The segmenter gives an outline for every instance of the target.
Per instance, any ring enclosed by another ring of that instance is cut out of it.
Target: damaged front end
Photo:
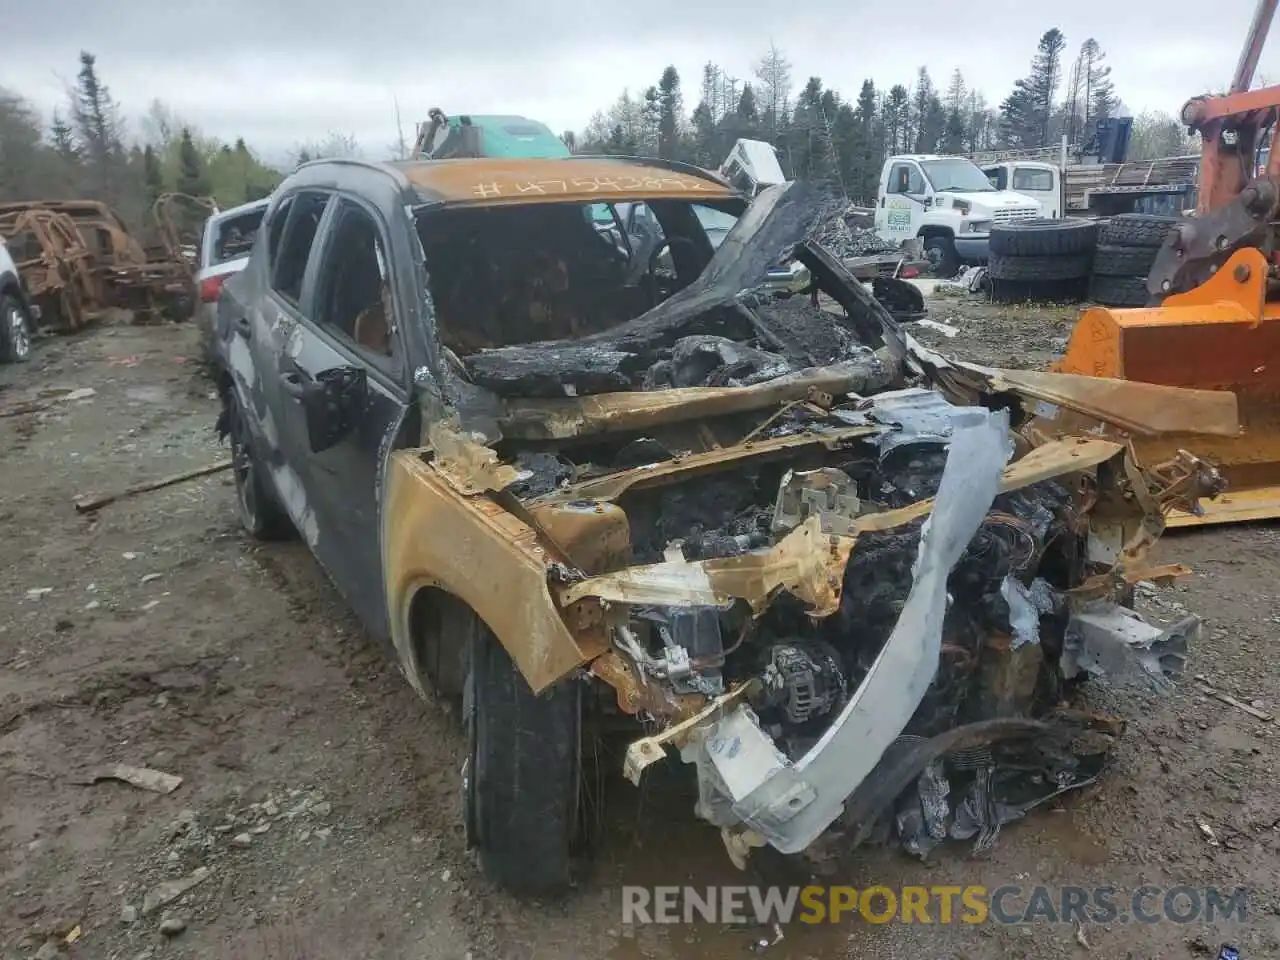
[[[419,671],[408,615],[414,590],[427,585],[459,597],[498,636],[536,693],[578,671],[608,685],[617,711],[658,726],[626,751],[625,772],[634,782],[671,747],[698,772],[697,814],[720,828],[735,859],[766,843],[785,853],[817,853],[862,842],[890,822],[904,845],[922,855],[947,835],[990,844],[1002,822],[1095,777],[1119,723],[1062,708],[1069,681],[1083,674],[1139,679],[1161,690],[1179,673],[1196,621],[1159,631],[1123,605],[1135,581],[1180,575],[1181,568],[1149,568],[1145,554],[1163,529],[1163,512],[1218,492],[1215,471],[1182,452],[1178,464],[1138,465],[1122,438],[1105,435],[1128,384],[1107,387],[1105,404],[1079,383],[1054,395],[1058,408],[1074,411],[1073,432],[1056,429],[1035,389],[1002,372],[949,364],[912,343],[866,290],[819,247],[803,242],[806,201],[794,184],[765,193],[738,223],[699,279],[634,320],[586,337],[449,355],[444,388],[424,403],[424,447],[394,454],[388,480],[387,583],[398,647],[411,680]],[[774,302],[757,291],[769,265],[792,253],[816,276],[822,295]],[[420,525],[438,532],[430,545],[406,532]]]

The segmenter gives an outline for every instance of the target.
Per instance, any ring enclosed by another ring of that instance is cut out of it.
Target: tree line
[[[884,157],[906,152],[964,154],[1000,149],[1026,149],[1055,146],[1064,134],[1073,146],[1088,140],[1096,120],[1122,115],[1123,108],[1101,45],[1093,38],[1086,39],[1068,65],[1067,38],[1054,27],[1042,34],[1024,77],[1017,80],[1008,96],[995,107],[955,69],[941,89],[925,66],[919,67],[913,86],[878,87],[873,79],[864,80],[855,98],[849,99],[813,75],[796,92],[793,88],[793,65],[781,50],[772,45],[745,78],[733,76],[720,65],[709,61],[702,69],[696,106],[686,115],[681,79],[674,65],[666,67],[658,82],[637,96],[625,89],[613,104],[593,116],[583,132],[563,134],[567,143],[576,151],[662,157],[716,168],[740,137],[772,142],[788,176],[810,180],[858,201],[874,198]],[[1197,148],[1171,114],[1149,112],[1136,116],[1128,159],[1136,160],[1193,152]]]
[[[90,198],[107,202],[135,227],[149,226],[149,208],[162,193],[173,192],[212,197],[224,208],[267,196],[283,178],[281,172],[261,162],[241,137],[230,143],[202,135],[196,127],[175,115],[161,100],[153,100],[134,135],[124,120],[121,107],[100,75],[95,55],[82,51],[75,83],[68,89],[65,103],[46,121],[19,93],[0,89],[0,201]]]

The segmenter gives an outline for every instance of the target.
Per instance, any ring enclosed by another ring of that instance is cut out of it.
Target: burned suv
[[[964,753],[949,794],[975,834],[992,837],[1004,818],[1095,776],[1105,750],[1079,746],[1079,733],[1117,728],[1060,707],[1071,678],[1106,669],[1166,685],[1194,621],[1161,632],[1122,605],[1171,504],[1189,508],[1218,485],[1213,471],[1179,450],[1165,464],[1134,464],[1121,432],[1235,428],[1234,413],[1203,394],[1087,378],[991,370],[946,360],[919,348],[831,254],[807,239],[821,203],[803,183],[772,187],[750,202],[711,173],[657,161],[575,157],[549,160],[468,159],[390,164],[326,160],[302,166],[275,192],[246,270],[227,282],[219,304],[216,350],[240,516],[252,535],[300,533],[374,636],[388,640],[409,683],[423,696],[458,700],[467,724],[463,819],[487,872],[512,890],[547,891],[568,882],[582,828],[584,736],[636,719],[621,765],[632,780],[674,746],[698,780],[697,814],[719,827],[736,860],[765,843],[785,853],[853,847],[887,811],[904,844],[936,843],[945,798],[911,820],[892,815]],[[661,231],[643,248],[597,229],[601,205],[646,203]],[[808,269],[813,287],[800,296],[773,297],[766,282],[771,267],[794,257]],[[703,207],[734,218],[726,237],[712,242]]]

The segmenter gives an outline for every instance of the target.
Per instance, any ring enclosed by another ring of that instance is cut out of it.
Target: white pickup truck
[[[926,155],[902,155],[888,158],[882,170],[875,212],[876,233],[890,241],[920,237],[936,275],[953,276],[961,263],[986,263],[989,233],[994,224],[1043,217],[1040,202],[1027,195],[994,187],[983,170],[968,159],[952,156]]]

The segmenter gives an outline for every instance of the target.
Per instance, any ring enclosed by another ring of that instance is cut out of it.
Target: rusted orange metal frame
[[[1201,214],[1218,209],[1231,202],[1254,176],[1254,162],[1263,132],[1270,125],[1272,130],[1266,177],[1280,178],[1280,125],[1275,122],[1280,113],[1280,85],[1249,91],[1258,59],[1277,6],[1277,0],[1259,0],[1232,83],[1231,92],[1224,96],[1192,98],[1182,109],[1183,122],[1203,137],[1197,208]],[[1235,142],[1229,145],[1224,138],[1229,133],[1235,134]]]

